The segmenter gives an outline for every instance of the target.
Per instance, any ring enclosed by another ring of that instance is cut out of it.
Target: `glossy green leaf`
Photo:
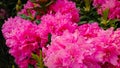
[[[103,11],[103,19],[106,20],[107,20],[109,12],[109,9],[107,9]]]
[[[27,20],[31,20],[31,18],[30,17],[23,14],[20,14],[20,17]]]

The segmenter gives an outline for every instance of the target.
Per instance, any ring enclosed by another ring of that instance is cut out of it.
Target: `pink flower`
[[[24,30],[23,28],[26,28],[26,26],[30,26],[33,25],[30,21],[27,20],[25,20],[17,16],[15,18],[8,18],[8,20],[7,21],[5,21],[5,24],[3,24],[3,26],[2,26],[2,31],[6,40],[7,39],[17,35],[16,35],[19,34],[18,32],[20,32],[20,31],[23,32]],[[35,27],[36,25],[34,25]],[[21,28],[22,28],[22,29]],[[17,34],[16,33],[17,33]]]
[[[98,32],[100,29],[100,28],[97,23],[98,22],[95,22],[91,24],[83,24],[83,25],[78,27],[78,29],[80,32],[80,34],[87,38],[92,38],[96,37]]]
[[[59,12],[63,14],[71,14],[71,15],[72,19],[71,17],[72,22],[79,22],[80,18],[79,17],[79,11],[76,7],[76,4],[74,2],[66,0],[57,0],[54,4],[50,6],[50,11],[52,11],[56,13],[57,12]]]
[[[23,14],[27,16],[30,16],[34,18],[36,14],[36,11],[32,8],[36,7],[40,7],[39,6],[38,4],[35,4],[29,0],[28,0],[26,4],[25,4],[23,9],[19,12],[18,11],[18,15]]]
[[[98,59],[96,60],[104,64],[106,62],[107,62],[115,66],[119,66],[118,59],[119,59],[118,56],[120,54],[118,49],[116,48],[119,48],[113,45],[116,45],[112,43],[114,43],[112,39],[110,38],[114,35],[114,31],[113,28],[109,28],[111,29],[104,30],[100,30],[97,35],[97,37],[93,38],[93,39],[92,43],[96,46],[93,47],[97,50],[94,52],[94,57],[93,55],[94,59]]]
[[[72,34],[73,33],[69,33],[69,31],[65,31],[62,36],[52,36],[52,40],[51,45],[48,45],[48,49],[45,53],[46,57],[44,59],[45,65],[49,67],[47,68],[59,68],[57,67],[65,68],[69,68],[74,67],[79,68],[83,66],[81,63],[82,63],[83,55],[84,50],[82,53],[80,46],[76,44],[78,43],[76,43],[77,41],[78,34],[77,32],[79,31],[76,31],[76,32]]]
[[[27,20],[25,20],[19,17],[14,17],[16,18],[9,18],[2,27],[2,31],[4,36],[5,37],[7,46],[11,48],[10,49],[9,53],[14,57],[16,62],[19,66],[21,68],[27,68],[28,64],[32,64],[31,63],[30,61],[34,59],[31,59],[31,53],[37,53],[38,50],[45,45],[46,45],[47,41],[48,41],[47,38],[49,38],[45,35],[47,35],[44,31],[44,30],[39,27],[35,24],[34,24],[31,22]]]
[[[58,12],[58,14],[57,12],[54,16],[54,14],[50,14],[44,15],[41,19],[41,24],[40,25],[44,24],[46,30],[47,28],[49,32],[49,33],[54,34],[60,35],[66,30],[70,30],[68,31],[73,32],[75,29],[77,25],[76,23],[71,22],[70,18],[71,20],[71,15],[67,14],[63,15],[62,14]],[[71,30],[71,28],[72,28],[72,29]]]
[[[74,32],[70,32],[67,30],[64,31],[62,35],[58,36],[59,35],[52,35],[52,40],[51,44],[46,47],[48,48],[43,48],[43,53],[45,54],[44,61],[45,65],[50,68],[59,68],[57,67],[64,68],[100,68],[107,63],[111,64],[113,68],[114,67],[119,67],[120,65],[118,61],[120,60],[120,58],[118,56],[120,55],[119,42],[120,42],[119,37],[119,33],[120,33],[119,29],[115,31],[111,28],[106,30],[103,30],[103,29],[99,27],[97,23],[91,23],[93,24],[88,24],[80,25]],[[109,65],[108,67],[110,67]]]
[[[96,7],[99,14],[104,15],[102,13],[107,9],[109,9],[108,18],[111,19],[117,19],[115,18],[119,19],[120,17],[120,11],[119,13],[120,9],[120,1],[118,0],[98,0],[100,1],[94,0],[93,5],[95,7]],[[98,6],[98,7],[97,8],[97,6]]]
[[[99,7],[103,4],[106,3],[104,2],[108,0],[93,0],[93,6],[95,7]]]

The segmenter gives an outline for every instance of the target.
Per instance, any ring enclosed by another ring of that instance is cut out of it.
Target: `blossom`
[[[98,13],[101,15],[104,15],[102,13],[107,9],[109,9],[108,18],[111,19],[117,19],[115,18],[119,19],[120,17],[120,11],[119,13],[120,9],[120,1],[118,0],[94,0],[93,2],[93,6],[97,8]]]
[[[120,60],[120,58],[118,57],[120,54],[119,43],[119,29],[115,31],[111,28],[106,30],[103,30],[103,29],[99,27],[97,23],[93,23],[91,24],[84,24],[79,26],[74,32],[70,32],[67,30],[64,31],[62,35],[58,36],[59,35],[52,35],[52,37],[51,44],[46,47],[48,48],[43,48],[43,53],[45,54],[44,58],[44,62],[47,67],[50,68],[59,68],[57,67],[66,68],[102,68],[103,65],[106,65],[106,63],[110,64],[114,67],[118,67],[120,66],[118,60]],[[83,30],[81,29],[82,27],[83,29]],[[118,39],[116,39],[117,37]]]
[[[18,11],[18,15],[24,14],[24,15],[33,17],[34,18],[37,12],[37,11],[32,8],[39,7],[39,5],[34,3],[29,0],[28,0],[26,4],[25,4],[23,8],[19,13]],[[39,16],[39,15],[38,14],[38,16]]]
[[[71,14],[71,18],[72,16],[71,20],[74,22],[79,22],[79,18],[80,20],[79,15],[79,11],[76,7],[76,4],[74,2],[66,0],[57,0],[55,3],[50,6],[50,11],[52,11],[56,13],[57,12],[59,12],[63,14],[69,14],[67,13]]]
[[[47,36],[43,36],[46,35],[45,32],[42,33],[43,30],[35,24],[34,24],[28,20],[25,20],[17,16],[14,18],[9,18],[6,22],[5,20],[5,24],[3,24],[2,28],[2,32],[6,40],[6,45],[10,48],[9,53],[14,57],[16,62],[19,66],[21,68],[27,68],[29,63],[30,65],[31,63],[30,61],[34,60],[30,58],[32,58],[31,53],[38,53],[37,51],[47,43]],[[42,36],[44,37],[41,37]]]
[[[99,7],[103,4],[106,3],[104,2],[108,0],[93,0],[93,6],[95,7]]]
[[[81,65],[83,57],[83,51],[82,53],[80,46],[79,48],[79,44],[78,46],[76,42],[77,41],[77,37],[78,37],[77,31],[73,34],[68,31],[65,31],[62,36],[52,36],[52,40],[51,45],[48,45],[48,50],[45,52],[46,56],[44,59],[44,61],[45,65],[49,68],[57,68],[59,67],[64,68],[68,68],[72,67],[77,68],[83,67],[82,63]]]
[[[46,26],[43,28],[48,29],[47,31],[52,34],[54,34],[61,35],[64,31],[68,29],[70,32],[73,32],[77,26],[77,24],[73,22],[71,22],[71,15],[67,14],[64,15],[59,12],[54,15],[55,14],[48,14],[44,15],[41,19],[41,24],[40,25],[44,24]],[[71,28],[72,28],[72,29],[71,30]]]
[[[99,32],[100,28],[98,24],[96,23],[98,22],[95,22],[91,24],[83,24],[83,25],[78,27],[78,29],[80,32],[80,34],[87,38],[92,38],[96,37],[98,32]]]

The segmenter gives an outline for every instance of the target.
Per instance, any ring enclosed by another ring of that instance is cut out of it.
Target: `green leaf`
[[[90,19],[89,23],[93,23],[95,21],[91,20]]]
[[[32,58],[36,60],[37,62],[37,64],[35,64],[39,67],[36,68],[44,68],[43,60],[42,55],[42,51],[40,49],[40,55],[38,56],[37,54],[33,54],[32,52]]]
[[[77,24],[80,25],[88,22],[86,21],[82,21]]]
[[[12,68],[15,68],[14,64],[13,66],[12,64]]]
[[[51,0],[50,2],[45,5],[45,7],[47,7],[53,3],[54,1],[55,0]]]
[[[110,20],[109,23],[114,23],[118,21],[120,21],[119,19],[113,19],[115,20]]]
[[[2,3],[4,2],[0,2],[0,5],[4,4]]]
[[[109,11],[108,7],[107,9],[103,11],[103,19],[107,21],[108,16],[109,12]]]
[[[32,54],[32,58],[35,59],[38,63],[39,61],[39,56],[33,53]]]
[[[29,68],[35,68],[33,66],[29,64],[28,67]]]
[[[90,3],[91,5],[91,0],[84,0],[85,4],[85,8],[84,6],[85,11],[90,11],[90,6],[91,8]]]
[[[31,18],[30,17],[23,14],[20,14],[20,17],[27,20],[31,20]]]
[[[40,50],[39,62],[37,64],[38,68],[44,68],[43,60],[42,55],[42,51]]]
[[[42,22],[39,20],[35,20],[36,24],[40,24]]]
[[[115,23],[119,21],[119,19],[115,19],[113,20],[109,20],[110,26],[116,28],[117,26]]]

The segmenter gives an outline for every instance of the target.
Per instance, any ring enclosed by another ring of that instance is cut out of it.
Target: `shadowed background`
[[[12,16],[13,18],[16,14],[16,10],[15,7],[17,3],[17,0],[0,0],[0,68],[15,68],[13,67],[17,68],[17,67],[14,62],[14,58],[10,55],[8,50],[10,49],[5,45],[5,40],[3,36],[1,31],[2,27],[3,23],[4,25],[4,20],[8,20],[6,19]],[[26,3],[27,0],[21,0],[23,5],[25,3]]]

